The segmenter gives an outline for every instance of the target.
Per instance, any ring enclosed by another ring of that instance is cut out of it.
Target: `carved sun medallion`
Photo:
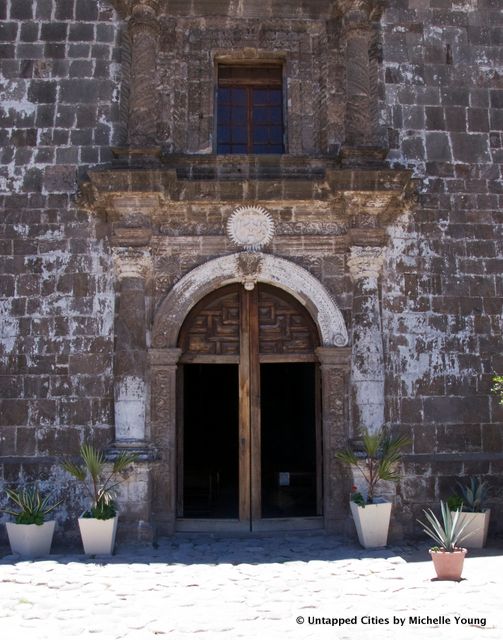
[[[236,209],[230,217],[227,223],[227,232],[232,242],[246,250],[259,250],[270,242],[274,235],[274,223],[271,216],[263,207],[257,206],[243,206]]]

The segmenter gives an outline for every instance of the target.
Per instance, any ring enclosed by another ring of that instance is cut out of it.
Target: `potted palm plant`
[[[375,494],[379,481],[398,482],[400,477],[398,470],[402,449],[410,443],[409,439],[403,436],[392,437],[384,427],[373,433],[365,431],[362,437],[362,447],[353,449],[348,448],[336,454],[336,458],[354,468],[362,477],[366,486],[365,496],[353,486],[350,498],[350,507],[357,531],[358,538],[361,545],[366,548],[384,547],[387,543],[392,503]]]
[[[467,549],[457,545],[462,542],[466,536],[465,530],[468,524],[460,519],[461,510],[457,510],[452,514],[447,503],[440,501],[442,522],[437,518],[431,509],[424,511],[428,524],[418,521],[423,526],[423,531],[439,545],[428,549],[430,553],[438,579],[445,580],[460,580],[462,573],[464,561]]]
[[[26,487],[18,491],[6,489],[7,496],[17,507],[17,509],[2,509],[2,511],[14,517],[14,522],[6,522],[6,528],[12,553],[16,553],[24,557],[32,558],[50,554],[55,525],[55,520],[46,520],[47,515],[56,509],[62,501],[51,504],[51,496],[42,497],[37,487]]]
[[[486,543],[491,510],[484,505],[488,494],[486,482],[481,481],[481,479],[472,477],[468,485],[457,482],[457,494],[450,496],[447,501],[451,513],[457,510],[461,509],[460,521],[467,524],[465,532],[466,536],[463,542],[467,548],[483,548]]]
[[[84,443],[80,449],[82,464],[77,464],[70,460],[65,460],[62,465],[64,469],[82,483],[91,503],[89,509],[84,512],[78,520],[80,531],[85,553],[91,555],[112,554],[114,549],[118,518],[117,505],[115,501],[115,489],[125,479],[117,477],[132,463],[138,458],[135,454],[124,451],[111,463],[111,469],[107,470],[107,463],[103,454],[90,445]]]

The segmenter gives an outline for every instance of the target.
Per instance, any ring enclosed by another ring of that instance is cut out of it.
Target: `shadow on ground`
[[[218,535],[201,534],[183,535],[159,539],[158,544],[118,544],[115,555],[111,556],[86,557],[79,546],[65,547],[54,544],[51,556],[47,556],[42,560],[51,560],[64,564],[72,562],[116,564],[132,563],[147,564],[157,563],[190,565],[201,564],[209,565],[224,564],[263,564],[292,562],[337,561],[360,559],[386,559],[397,557],[408,563],[429,561],[428,550],[429,544],[427,539],[414,541],[409,544],[391,545],[383,549],[365,550],[358,545],[336,536],[322,535],[291,534],[271,537],[254,536],[250,537],[229,537]],[[503,539],[491,540],[485,549],[469,550],[468,557],[487,557],[503,555]],[[21,558],[11,555],[8,546],[0,546],[0,564],[23,562]]]

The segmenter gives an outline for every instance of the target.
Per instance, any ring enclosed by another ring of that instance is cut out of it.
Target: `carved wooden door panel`
[[[314,371],[315,349],[318,345],[317,329],[304,307],[290,295],[272,286],[259,285],[249,292],[240,285],[231,285],[209,295],[194,308],[187,318],[180,333],[179,344],[183,351],[181,362],[188,366],[199,365],[211,365],[214,378],[218,372],[214,365],[237,365],[237,399],[235,433],[218,436],[219,424],[201,410],[201,420],[213,425],[216,438],[221,437],[219,446],[205,440],[208,454],[228,448],[228,438],[238,437],[236,482],[235,505],[226,512],[211,507],[213,487],[224,477],[222,471],[211,471],[211,465],[198,462],[198,468],[205,467],[204,473],[208,478],[208,507],[202,517],[206,519],[206,526],[212,518],[236,519],[243,527],[252,529],[264,516],[263,502],[269,499],[272,489],[265,495],[262,464],[265,449],[262,445],[261,426],[264,408],[261,402],[261,367],[270,367],[265,374],[269,385],[274,379],[274,364],[303,363]],[[179,446],[178,459],[178,515],[185,518],[194,517],[196,510],[190,508],[187,487],[188,482],[190,462],[183,457],[183,441],[195,437],[190,435],[190,425],[183,425],[184,416],[180,415],[178,437]],[[316,431],[316,465],[318,476],[316,483],[317,505],[321,504],[321,446],[318,429],[313,426]],[[226,410],[233,401],[229,394],[233,389],[222,389],[221,402],[226,403]],[[280,473],[267,458],[268,478]],[[275,430],[274,419],[267,421],[269,433]],[[269,405],[274,401],[274,394],[266,389]],[[210,378],[204,378],[208,386],[214,384]],[[292,374],[291,370],[280,369],[283,373]],[[227,495],[232,494],[231,487],[227,487]],[[193,400],[185,398],[185,406]],[[277,448],[278,441],[270,445]],[[316,395],[310,386],[310,394]]]

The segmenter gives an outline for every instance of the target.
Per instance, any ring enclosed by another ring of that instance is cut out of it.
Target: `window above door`
[[[222,65],[218,65],[217,118],[217,154],[284,154],[283,80],[283,73],[281,64],[272,64],[256,66],[246,65]]]

